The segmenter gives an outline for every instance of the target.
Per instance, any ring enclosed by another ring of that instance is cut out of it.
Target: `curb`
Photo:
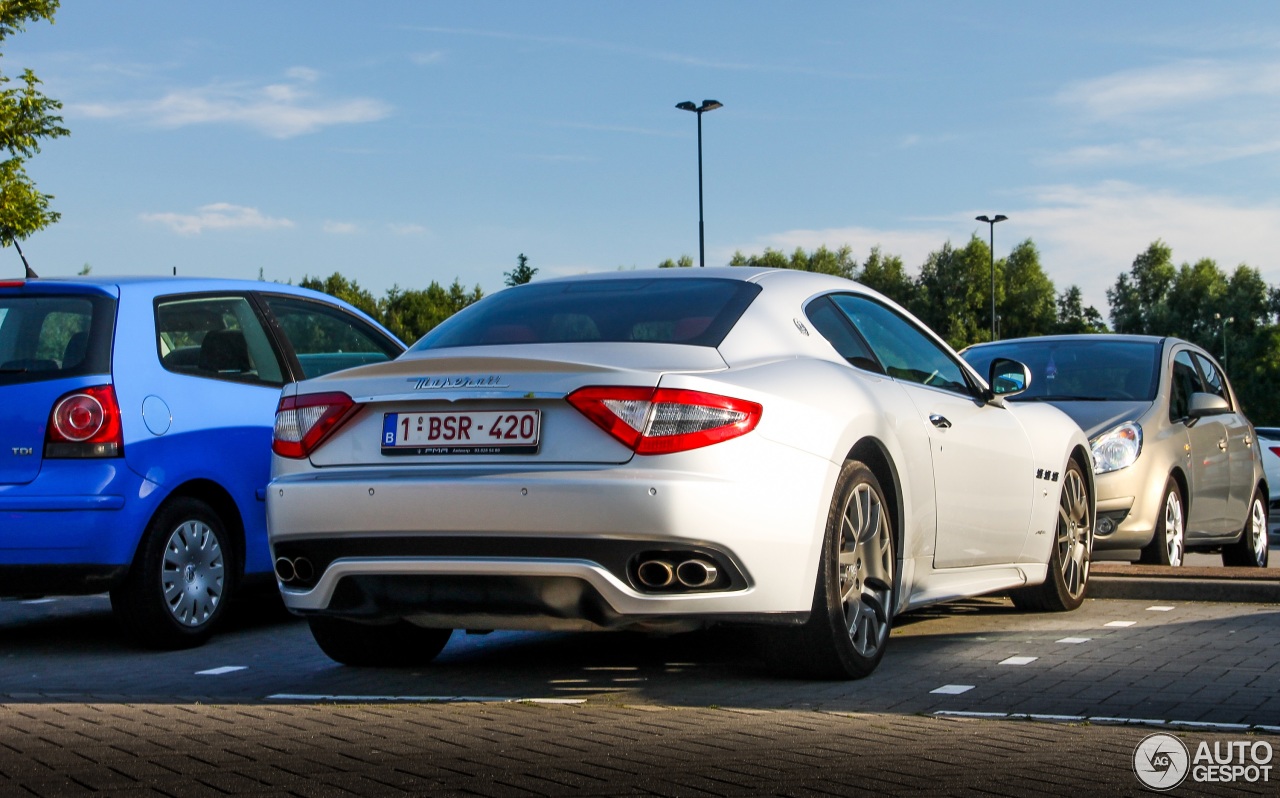
[[[1219,568],[1177,568],[1109,563],[1093,563],[1085,597],[1097,599],[1123,599],[1260,603],[1280,603],[1280,569]]]

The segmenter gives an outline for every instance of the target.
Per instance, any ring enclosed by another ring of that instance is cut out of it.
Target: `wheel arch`
[[[860,461],[867,465],[880,483],[881,489],[885,492],[894,527],[895,561],[898,572],[894,584],[900,583],[903,559],[905,555],[904,540],[905,531],[903,495],[899,473],[892,459],[882,442],[872,437],[865,437],[858,441],[847,454],[846,459]]]
[[[207,504],[218,516],[225,526],[235,557],[235,567],[233,578],[239,580],[243,577],[246,553],[245,530],[243,518],[239,508],[234,499],[226,489],[216,482],[206,479],[193,479],[179,485],[157,506],[147,524],[149,524],[174,501],[183,498],[191,498]],[[142,545],[141,539],[138,545]]]

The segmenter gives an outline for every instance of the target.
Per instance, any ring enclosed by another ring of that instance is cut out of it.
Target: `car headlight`
[[[1137,459],[1142,449],[1142,431],[1140,425],[1135,422],[1126,422],[1091,439],[1095,474],[1101,474],[1115,471],[1131,466]]]

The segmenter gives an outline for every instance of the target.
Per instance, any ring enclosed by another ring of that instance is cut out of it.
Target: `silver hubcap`
[[[1182,564],[1184,548],[1184,524],[1182,507],[1180,498],[1176,492],[1171,491],[1167,496],[1164,509],[1165,543],[1169,564],[1174,567]]]
[[[1267,511],[1261,500],[1255,499],[1251,506],[1249,534],[1251,535],[1251,541],[1255,562],[1262,563],[1266,560],[1268,545],[1268,522]]]
[[[1081,595],[1086,586],[1090,562],[1092,527],[1090,522],[1087,492],[1081,475],[1076,470],[1068,470],[1066,474],[1060,500],[1057,534],[1057,543],[1059,551],[1064,585],[1073,598]]]
[[[868,658],[876,654],[887,639],[894,568],[892,538],[880,497],[868,484],[858,484],[850,495],[842,513],[839,562],[839,584],[845,620],[855,651]]]
[[[223,594],[225,582],[224,561],[218,540],[212,529],[201,520],[189,520],[174,529],[166,545],[162,567],[161,582],[165,602],[173,618],[183,626],[196,627],[208,621],[215,611]]]

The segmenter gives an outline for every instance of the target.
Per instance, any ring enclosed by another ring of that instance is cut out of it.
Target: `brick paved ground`
[[[0,794],[47,796],[403,796],[637,796],[1052,795],[1138,795],[1144,793],[1130,769],[1134,749],[1150,729],[790,710],[686,709],[641,706],[505,704],[270,706],[103,704],[14,704],[4,708],[5,728],[0,734]],[[1275,784],[1187,785],[1173,795],[1276,795]],[[1189,742],[1242,739],[1240,735],[1190,733]]]
[[[436,666],[399,671],[336,666],[315,648],[303,623],[260,609],[242,614],[236,628],[194,651],[156,653],[133,650],[117,636],[103,598],[0,605],[0,795],[444,795],[917,795],[1140,794],[1130,763],[1137,742],[1161,727],[1196,741],[1263,740],[1280,750],[1280,606],[1255,604],[1090,600],[1077,613],[1021,614],[1002,598],[968,601],[902,617],[879,672],[860,682],[827,683],[783,680],[764,670],[747,636],[733,629],[664,638],[611,634],[457,634]],[[1273,782],[1263,786],[1185,785],[1171,794],[1278,794]],[[428,698],[580,701],[585,703],[423,703]],[[1062,723],[1011,719],[1021,714],[1068,716]],[[1148,723],[1117,726],[1115,718]]]

